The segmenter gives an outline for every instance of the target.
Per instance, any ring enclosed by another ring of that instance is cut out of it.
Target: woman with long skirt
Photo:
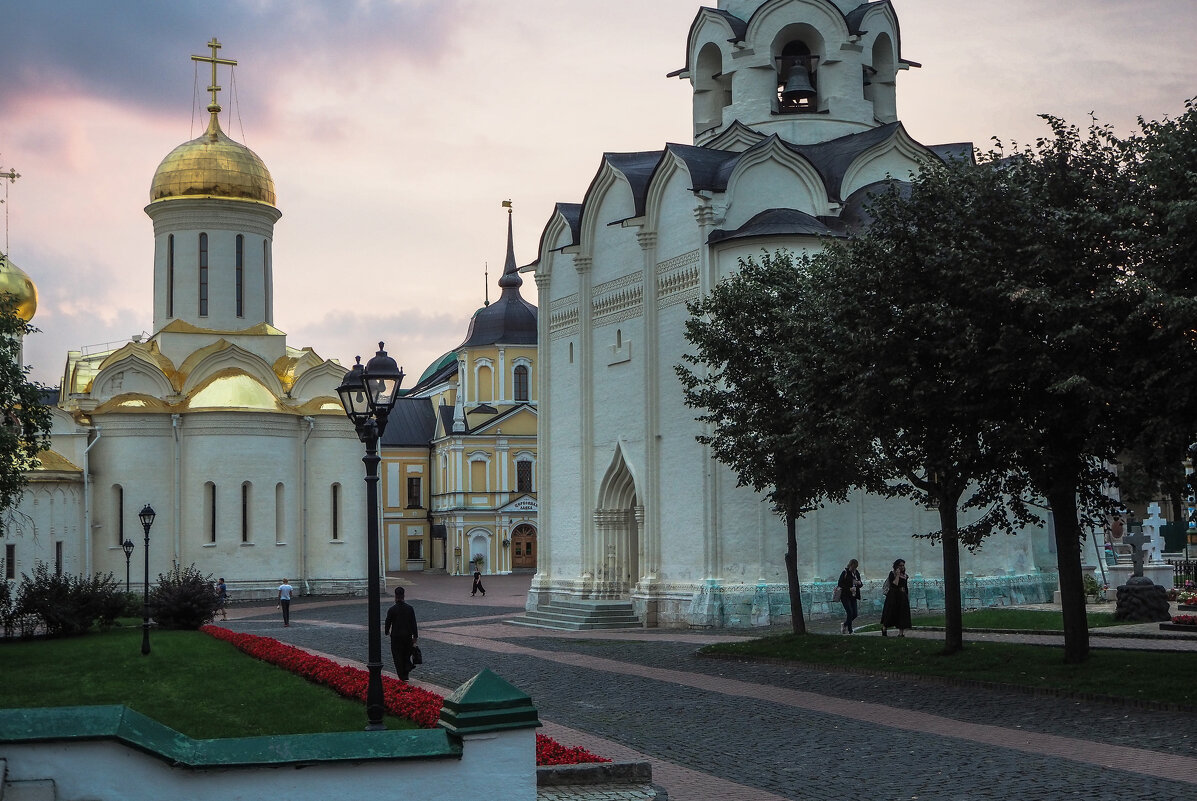
[[[898,629],[900,637],[904,636],[904,631],[912,627],[907,577],[904,560],[899,559],[894,562],[884,586],[885,599],[880,623],[882,636],[887,636],[887,629],[893,627]]]

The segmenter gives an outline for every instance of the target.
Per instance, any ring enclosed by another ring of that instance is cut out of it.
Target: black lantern
[[[381,673],[382,669],[379,559],[380,555],[378,507],[378,443],[395,403],[404,375],[402,369],[384,352],[383,342],[379,342],[379,350],[363,369],[359,357],[337,390],[343,407],[365,447],[364,465],[367,494],[367,564],[368,641],[367,730],[385,730],[383,719],[384,706]]]
[[[145,538],[144,557],[143,625],[143,635],[141,653],[147,656],[150,652],[149,625],[149,607],[148,603],[149,589],[149,575],[148,554],[150,529],[157,514],[149,503],[143,506],[138,516],[143,526]]]
[[[367,393],[367,398],[371,411],[376,415],[388,416],[395,404],[398,391],[404,377],[404,373],[394,360],[387,355],[383,342],[379,342],[379,349],[376,354],[367,364],[364,371]]]
[[[132,554],[135,548],[134,543],[129,539],[125,539],[121,546],[126,558],[126,595],[128,595],[130,591],[130,563]]]
[[[370,405],[367,394],[363,367],[360,362],[360,357],[357,357],[356,363],[346,375],[337,390],[341,403],[347,415],[356,428],[361,428],[370,418]]]

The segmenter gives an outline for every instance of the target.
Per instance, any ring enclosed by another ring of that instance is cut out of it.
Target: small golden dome
[[[17,304],[16,311],[18,317],[28,324],[33,318],[37,309],[38,295],[36,286],[26,273],[10,261],[4,254],[0,252],[0,293],[10,293],[15,296]]]
[[[263,161],[247,147],[230,139],[220,128],[217,115],[213,113],[207,130],[202,136],[178,146],[164,158],[156,170],[151,187],[151,203],[170,198],[205,196],[262,202],[274,206],[276,199],[273,181]]]

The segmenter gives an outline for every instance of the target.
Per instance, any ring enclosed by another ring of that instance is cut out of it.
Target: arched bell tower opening
[[[587,549],[586,558],[590,565],[587,597],[595,599],[619,599],[627,597],[640,579],[641,552],[644,521],[644,511],[634,477],[623,455],[621,448],[617,446],[613,459],[601,483],[594,515],[594,538]]]
[[[814,113],[821,108],[818,84],[818,69],[825,50],[823,38],[815,28],[805,24],[788,25],[778,33],[772,48],[773,60],[777,73],[777,93],[775,111],[780,114]]]
[[[882,124],[897,121],[896,100],[896,79],[897,67],[893,43],[887,34],[881,33],[876,38],[872,47],[871,66],[865,67],[865,82],[864,93],[865,99],[872,102],[875,119]]]
[[[723,55],[718,45],[709,41],[699,52],[696,62],[694,77],[694,131],[696,135],[712,128],[720,127],[723,123],[723,109],[732,104],[732,81],[730,75],[724,74],[723,65]]]

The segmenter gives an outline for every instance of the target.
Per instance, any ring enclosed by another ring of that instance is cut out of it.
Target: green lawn
[[[908,637],[856,637],[810,634],[804,636],[784,635],[742,642],[707,646],[700,652],[782,660],[816,666],[846,666],[907,674],[993,682],[1039,688],[1056,688],[1078,693],[1090,693],[1143,700],[1197,706],[1197,688],[1187,679],[1197,671],[1197,653],[1130,651],[1093,648],[1087,661],[1080,665],[1064,665],[1062,649],[1057,647],[985,642],[965,642],[964,652],[944,657],[942,641]]]
[[[342,698],[329,689],[312,684],[284,670],[246,656],[227,643],[198,632],[154,631],[151,635],[151,655],[140,654],[141,629],[128,627],[78,637],[48,640],[0,642],[0,708],[123,704],[184,734],[200,739],[362,730],[367,722],[364,704]],[[413,722],[387,715],[385,722],[388,729],[418,728]]]
[[[968,611],[963,614],[963,623],[965,630],[999,629],[1033,631],[1063,631],[1062,614],[1058,611],[1020,609],[1014,608],[992,608]],[[1126,621],[1116,620],[1113,615],[1113,604],[1107,604],[1103,607],[1111,611],[1088,611],[1087,616],[1089,629],[1095,628],[1126,625]],[[944,615],[917,616],[912,622],[919,627],[943,627],[946,621]],[[878,624],[868,624],[855,627],[860,630],[875,630],[879,628]]]

